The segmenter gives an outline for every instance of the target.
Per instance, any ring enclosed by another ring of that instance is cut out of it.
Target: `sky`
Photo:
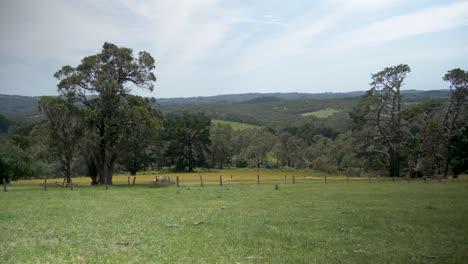
[[[257,92],[300,92],[311,93],[368,90],[372,75],[389,66],[408,64],[411,68],[404,89],[432,90],[449,88],[441,78],[449,69],[458,68],[468,70],[468,0],[437,1],[425,0],[331,0],[327,1],[293,0],[118,0],[0,0],[0,94],[12,94],[33,96],[57,95],[57,81],[52,75],[64,65],[77,66],[83,57],[99,53],[105,41],[137,51],[148,51],[156,60],[155,73],[158,79],[153,93],[136,88],[133,93],[157,98],[203,96]]]

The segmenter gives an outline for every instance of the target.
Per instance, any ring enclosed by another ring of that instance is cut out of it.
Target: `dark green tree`
[[[454,175],[464,174],[468,173],[468,126],[465,126],[462,131],[458,135],[454,137],[452,141],[451,156],[450,165],[453,171]]]
[[[143,168],[144,164],[149,162],[149,147],[157,141],[162,125],[162,114],[157,110],[152,108],[150,104],[142,98],[138,96],[128,96],[128,109],[125,127],[125,135],[121,145],[121,150],[120,159],[132,176],[134,175]]]
[[[3,138],[0,142],[0,183],[3,183],[4,178],[7,183],[13,180],[24,178],[28,178],[33,177],[35,173],[39,173],[35,169],[35,165],[34,161],[27,151],[24,150],[10,141]]]
[[[8,132],[9,127],[11,123],[11,121],[5,117],[6,116],[0,114],[0,135]]]
[[[107,183],[112,184],[113,169],[118,157],[118,146],[122,142],[126,113],[128,109],[128,96],[133,86],[152,91],[157,77],[152,72],[155,68],[153,56],[146,52],[139,52],[138,57],[134,57],[132,49],[117,46],[110,43],[105,43],[101,52],[95,55],[85,57],[77,67],[65,66],[53,75],[59,80],[58,88],[61,95],[66,97],[71,102],[78,102],[83,103],[87,122],[95,135],[93,144],[95,163],[101,184]]]
[[[209,151],[209,147],[211,143],[210,138],[210,132],[211,120],[203,114],[194,114],[184,113],[180,115],[168,115],[164,122],[164,130],[162,134],[162,139],[165,143],[165,156],[167,164],[170,166],[174,165],[176,171],[187,171],[192,172],[195,167],[206,167]]]

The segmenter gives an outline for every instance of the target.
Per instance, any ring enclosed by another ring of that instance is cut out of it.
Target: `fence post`
[[[137,176],[134,176],[133,181],[133,185],[135,185],[136,177]]]
[[[368,182],[371,183],[371,176],[369,174],[368,178]]]
[[[222,182],[222,175],[219,176],[220,185],[222,188],[223,183]]]
[[[72,178],[70,178],[70,190],[73,190],[73,185]]]
[[[130,185],[130,176],[128,176],[128,185]]]
[[[44,191],[47,191],[47,176],[45,176],[44,179]]]
[[[6,180],[7,179],[3,178],[4,192],[7,192],[7,187]]]
[[[200,186],[203,187],[204,186],[203,183],[203,179],[201,174],[200,177]]]
[[[292,179],[293,184],[295,184],[295,176],[293,174]]]
[[[347,179],[347,183],[349,183],[349,175],[347,173],[346,177]]]
[[[230,176],[231,182],[232,180],[232,173]]]
[[[176,176],[176,183],[177,187],[180,187],[179,182],[179,176]]]
[[[107,177],[107,175],[104,179],[105,183],[105,187],[107,191],[108,190]]]
[[[260,184],[260,177],[261,176],[257,175],[257,184]]]

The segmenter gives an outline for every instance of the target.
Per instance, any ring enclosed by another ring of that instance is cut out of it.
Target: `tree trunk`
[[[451,158],[451,146],[452,142],[451,138],[448,138],[447,149],[447,155],[445,164],[444,169],[444,174],[442,175],[447,176],[448,174]]]
[[[399,151],[395,150],[396,149],[391,149],[389,154],[389,176],[394,177],[399,177],[400,175],[400,155]]]
[[[70,184],[71,182],[71,166],[69,161],[67,161],[65,168],[65,175],[67,184]]]

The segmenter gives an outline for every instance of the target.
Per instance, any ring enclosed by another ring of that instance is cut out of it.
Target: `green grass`
[[[409,182],[374,181],[370,184],[365,181],[331,181],[328,185],[318,181],[302,180],[300,184],[280,183],[279,190],[274,190],[274,182],[241,184],[209,185],[203,188],[196,186],[178,188],[174,186],[151,188],[147,186],[112,186],[106,191],[104,187],[79,187],[71,191],[64,188],[50,188],[46,193],[36,184],[10,186],[10,191],[0,193],[1,208],[0,215],[0,263],[464,263],[468,262],[468,182]]]
[[[261,127],[259,126],[248,124],[242,123],[230,121],[220,120],[212,120],[212,124],[228,125],[232,127],[235,130],[253,129],[257,129]]]
[[[301,116],[305,117],[309,116],[313,116],[318,118],[322,118],[324,119],[329,117],[338,112],[340,111],[332,108],[326,108],[328,109],[324,109],[317,111],[313,112],[309,112],[301,114]]]

